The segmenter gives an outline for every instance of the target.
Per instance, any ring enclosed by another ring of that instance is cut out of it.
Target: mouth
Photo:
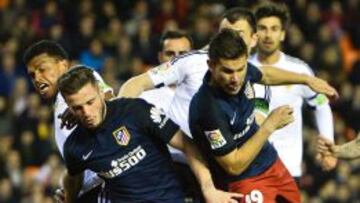
[[[41,95],[45,94],[48,90],[50,86],[51,85],[49,85],[45,83],[37,83],[36,86],[38,90]]]

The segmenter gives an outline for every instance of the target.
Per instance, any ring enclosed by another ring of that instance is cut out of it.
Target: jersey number
[[[250,193],[250,194],[245,195],[245,202],[248,203],[263,203],[263,194],[258,190],[252,190]]]

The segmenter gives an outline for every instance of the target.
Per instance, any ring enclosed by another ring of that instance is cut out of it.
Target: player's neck
[[[268,54],[264,53],[260,51],[258,53],[258,60],[259,60],[261,64],[266,65],[272,65],[276,63],[280,60],[281,52],[280,50],[277,50],[273,52],[274,53]]]

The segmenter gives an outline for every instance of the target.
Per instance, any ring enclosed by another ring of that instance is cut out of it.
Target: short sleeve
[[[72,145],[66,141],[64,147],[64,156],[65,164],[67,168],[70,175],[76,175],[84,171],[85,170],[85,166],[81,159],[77,158],[73,151],[72,150],[70,145]]]
[[[255,111],[259,112],[264,115],[268,115],[269,111],[269,107],[271,95],[271,91],[270,87],[266,85],[254,84],[253,84],[255,95]]]
[[[164,111],[163,110],[152,105],[143,100],[139,99],[139,103],[137,105],[137,110],[136,114],[138,119],[142,121],[142,126],[139,126],[143,128],[144,128],[145,132],[150,135],[160,139],[161,140],[165,143],[168,143],[179,129],[179,126],[172,121],[168,116],[166,116]]]
[[[207,112],[202,111],[196,112],[201,115],[196,115],[197,119],[190,119],[191,130],[196,129],[194,132],[192,131],[194,137],[197,136],[205,136],[206,144],[207,148],[211,151],[213,155],[217,156],[221,156],[225,155],[229,153],[234,149],[235,149],[237,145],[233,138],[233,135],[230,130],[230,126],[224,113],[213,103],[209,102],[208,105],[203,103],[206,107],[200,109],[207,109]],[[201,108],[196,106],[191,107],[194,108]]]
[[[247,71],[248,71],[249,80],[253,83],[257,83],[261,81],[263,75],[262,73],[257,67],[250,63],[248,63]]]
[[[183,76],[180,74],[182,65],[178,61],[177,63],[165,62],[158,66],[151,69],[147,72],[151,79],[155,87],[160,87],[178,83],[178,81],[181,81]]]

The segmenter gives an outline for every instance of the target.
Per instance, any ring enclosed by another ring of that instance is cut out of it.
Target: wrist
[[[260,128],[263,132],[264,131],[265,134],[269,135],[273,133],[276,129],[276,128],[273,123],[267,120],[265,120],[261,126]]]
[[[312,79],[312,77],[309,77],[311,76],[305,74],[301,74],[301,78],[303,79],[301,79],[303,84],[308,85],[309,85]]]
[[[206,181],[205,182],[205,183],[201,185],[201,189],[203,193],[204,194],[211,191],[215,190],[215,187],[212,181],[210,180]]]

